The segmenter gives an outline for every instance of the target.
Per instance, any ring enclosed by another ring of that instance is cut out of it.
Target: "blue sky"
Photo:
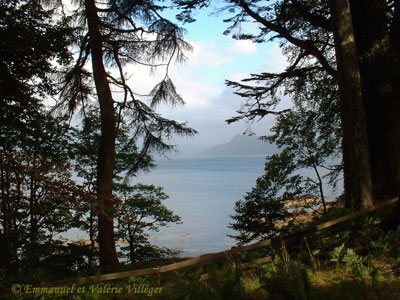
[[[233,90],[224,85],[226,79],[238,81],[254,73],[266,71],[271,72],[283,71],[286,65],[286,59],[282,56],[280,47],[275,43],[261,44],[255,44],[249,41],[238,41],[229,36],[224,36],[223,33],[229,25],[223,21],[228,15],[209,15],[214,9],[210,8],[196,13],[196,22],[182,26],[187,30],[186,39],[193,47],[193,51],[187,54],[188,60],[183,64],[174,64],[170,71],[170,76],[177,88],[178,93],[182,96],[187,105],[171,108],[167,106],[161,106],[157,110],[165,116],[181,122],[188,122],[189,126],[197,130],[200,134],[194,138],[187,140],[175,140],[174,143],[185,144],[212,145],[229,141],[236,134],[241,133],[248,127],[244,121],[229,125],[226,124],[225,120],[235,115],[235,111],[240,108],[241,98],[233,94]],[[135,75],[135,81],[131,83],[142,92],[148,91],[163,75],[163,69],[150,76],[147,70],[133,66],[132,71],[140,76],[140,80]],[[270,117],[252,126],[257,135],[266,134],[268,129],[273,123],[273,119]],[[165,16],[174,21],[175,12],[167,12]]]

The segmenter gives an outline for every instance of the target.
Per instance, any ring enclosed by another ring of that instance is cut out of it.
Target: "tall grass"
[[[143,294],[109,295],[94,292],[70,295],[69,299],[87,300],[92,299],[141,299],[196,300],[231,300],[280,299],[284,300],[351,299],[400,299],[400,228],[389,232],[384,232],[377,226],[381,219],[380,213],[373,216],[367,216],[325,231],[318,232],[297,240],[285,241],[271,247],[238,254],[228,260],[204,264],[200,267],[161,274],[160,276],[133,277],[122,281],[112,283],[113,286],[132,284],[144,284],[163,287],[163,293],[151,296]],[[266,256],[273,257],[272,262],[258,265],[243,269],[240,264]],[[7,296],[6,299],[57,299],[47,295],[20,295]],[[334,209],[329,213],[335,217],[346,212]],[[58,299],[66,299],[65,296]]]

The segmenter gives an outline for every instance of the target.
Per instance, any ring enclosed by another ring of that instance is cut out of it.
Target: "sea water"
[[[234,212],[235,202],[241,199],[255,184],[258,177],[264,173],[265,156],[228,156],[226,157],[194,157],[163,159],[156,159],[157,167],[147,174],[139,174],[132,183],[152,184],[163,187],[165,193],[170,197],[163,202],[168,208],[181,217],[182,224],[171,224],[167,227],[162,227],[159,232],[150,232],[150,242],[156,245],[182,251],[180,256],[196,256],[207,253],[225,250],[235,245],[235,240],[229,237],[228,234],[238,234],[227,226],[233,221],[230,217]]]

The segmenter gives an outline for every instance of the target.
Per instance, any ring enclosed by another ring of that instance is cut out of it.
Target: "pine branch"
[[[331,66],[326,58],[320,50],[314,45],[313,41],[309,40],[302,40],[292,36],[288,30],[282,26],[273,23],[262,17],[251,9],[248,5],[245,0],[240,0],[239,4],[248,15],[258,22],[263,25],[269,30],[273,31],[279,34],[279,36],[285,39],[289,42],[298,47],[302,49],[308,54],[314,56],[323,67],[332,77],[336,78],[338,72]]]

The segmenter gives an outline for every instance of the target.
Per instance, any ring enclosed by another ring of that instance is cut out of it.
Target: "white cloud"
[[[233,40],[230,44],[224,45],[212,42],[191,42],[194,48],[193,52],[187,53],[188,61],[183,64],[173,64],[170,68],[170,76],[176,86],[178,92],[184,99],[187,105],[172,108],[166,105],[161,105],[156,111],[168,118],[174,119],[180,122],[188,121],[188,125],[199,131],[200,135],[190,142],[194,144],[213,144],[228,141],[236,134],[244,132],[249,125],[242,121],[230,125],[226,124],[225,120],[234,116],[240,107],[242,99],[233,94],[233,90],[224,85],[225,78],[238,81],[249,76],[249,74],[266,71],[273,72],[283,71],[287,63],[281,53],[281,49],[277,46],[259,47],[257,53],[252,53],[254,45]],[[127,68],[128,73],[132,75],[130,82],[134,90],[145,95],[165,76],[165,67],[160,67],[151,75],[147,67],[134,65]],[[264,135],[273,123],[273,118],[268,118],[258,123],[254,123],[252,129],[259,135]],[[240,53],[232,50],[234,48],[242,53],[246,52],[253,55],[247,55],[245,63]]]
[[[261,64],[263,69],[263,71],[272,72],[282,72],[288,65],[288,63],[286,57],[282,55],[282,50],[279,46],[278,44],[271,44],[265,51],[264,53],[261,53],[261,58],[262,56],[263,60]]]
[[[186,54],[189,60],[182,64],[172,64],[169,71],[169,75],[175,84],[178,92],[181,95],[188,106],[199,107],[206,106],[211,98],[221,92],[224,87],[224,74],[220,74],[215,69],[224,65],[228,65],[232,57],[222,55],[223,50],[218,48],[214,43],[192,43],[194,50]],[[162,80],[165,75],[166,67],[159,67],[151,73],[149,67],[138,65],[128,65],[125,70],[130,77],[129,84],[136,93],[141,94],[148,94],[156,84]]]
[[[224,53],[224,49],[218,46],[218,44],[214,42],[195,42],[191,41],[189,42],[193,47],[193,52],[188,55],[188,63],[193,66],[208,67],[206,68],[217,69],[222,65],[232,63],[232,58],[230,54]]]
[[[256,54],[257,52],[257,45],[249,40],[235,40],[231,48],[230,49],[233,53],[238,54],[243,54],[247,55],[252,54]]]

